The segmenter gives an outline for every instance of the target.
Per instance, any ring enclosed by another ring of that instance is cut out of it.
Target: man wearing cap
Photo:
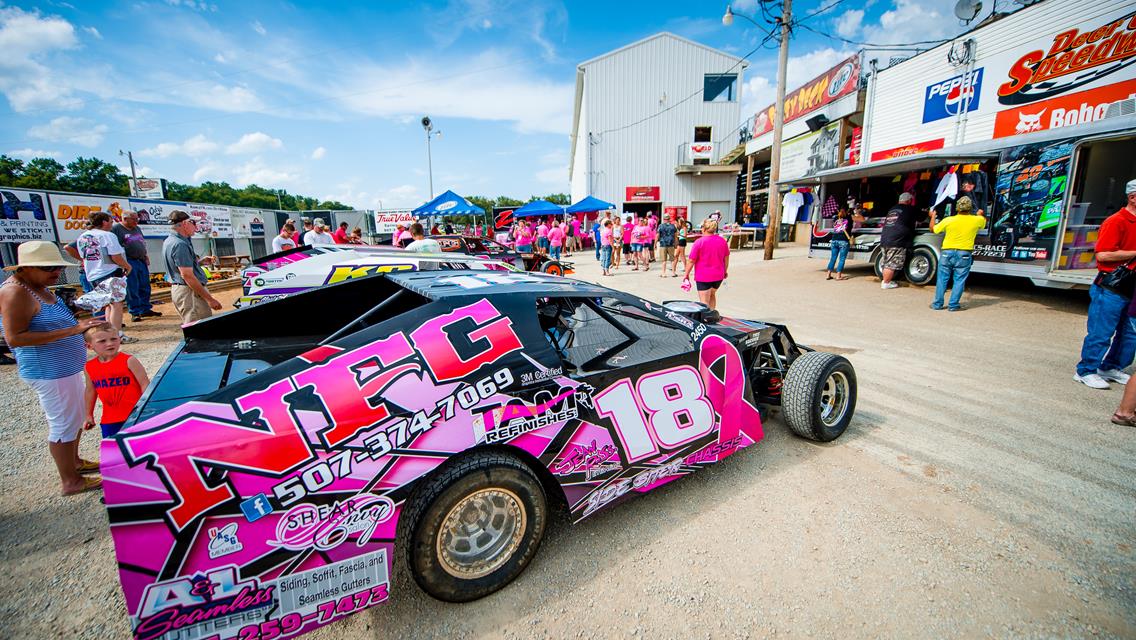
[[[1126,384],[1130,376],[1122,370],[1131,364],[1136,353],[1136,334],[1131,327],[1127,313],[1133,289],[1119,292],[1108,289],[1098,284],[1105,275],[1136,259],[1136,179],[1126,184],[1127,205],[1107,218],[1100,227],[1095,253],[1099,274],[1090,289],[1091,302],[1088,309],[1087,330],[1074,379],[1094,389],[1109,389],[1109,381]]]
[[[304,244],[309,246],[320,245],[332,245],[336,243],[331,233],[326,232],[326,228],[322,218],[315,218],[313,221],[313,229],[304,234]]]
[[[912,248],[917,224],[924,215],[913,206],[914,195],[908,191],[899,195],[897,204],[888,211],[883,222],[880,238],[880,244],[882,251],[882,268],[881,289],[891,289],[899,287],[893,280],[896,272],[902,271],[906,263],[907,255]]]
[[[942,310],[948,283],[953,279],[948,306],[950,312],[962,311],[960,302],[973,261],[973,247],[977,232],[986,227],[986,219],[981,208],[975,214],[972,200],[964,195],[956,201],[956,214],[936,223],[933,211],[931,215],[931,224],[934,234],[944,233],[942,250],[938,268],[935,296],[930,306],[934,310]]]
[[[196,233],[196,221],[184,211],[176,210],[169,215],[170,233],[163,243],[163,254],[166,270],[166,276],[172,284],[171,291],[171,298],[183,324],[197,321],[211,316],[213,310],[220,310],[223,305],[209,293],[206,287],[207,279],[200,265],[205,263],[212,264],[212,257],[199,258],[195,253],[190,238]]]
[[[133,321],[137,322],[147,317],[159,317],[163,314],[152,309],[149,267],[149,259],[142,231],[138,224],[137,214],[133,211],[127,210],[122,213],[122,222],[114,224],[111,230],[118,238],[125,252],[126,259],[131,268],[127,278],[127,305]]]

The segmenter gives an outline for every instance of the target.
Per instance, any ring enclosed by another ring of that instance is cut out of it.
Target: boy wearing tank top
[[[88,430],[95,426],[94,413],[96,400],[101,400],[103,408],[100,424],[103,438],[109,438],[116,435],[140,398],[149,381],[147,373],[137,358],[120,351],[121,338],[108,322],[86,329],[84,335],[87,345],[96,355],[86,363],[86,393],[85,397],[87,416],[84,428]]]

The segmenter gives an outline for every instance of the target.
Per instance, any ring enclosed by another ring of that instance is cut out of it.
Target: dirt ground
[[[791,436],[777,414],[766,424],[766,440],[718,465],[577,525],[555,521],[533,563],[516,582],[493,596],[465,605],[444,604],[425,596],[397,567],[391,602],[312,633],[311,638],[750,637],[1136,637],[1136,430],[1108,423],[1122,390],[1094,391],[1070,379],[1084,333],[1085,293],[1042,290],[1022,281],[974,275],[963,313],[929,311],[931,290],[911,287],[882,292],[868,269],[851,269],[848,282],[825,281],[821,263],[790,247],[769,263],[756,251],[736,252],[719,307],[728,315],[786,323],[798,341],[848,356],[857,369],[860,393],[856,417],[846,435],[826,446]],[[0,633],[5,637],[126,637],[129,632],[106,519],[97,494],[61,499],[43,440],[45,425],[33,395],[7,366],[0,371],[8,403],[1,421],[3,490],[0,496]],[[576,275],[657,300],[694,297],[654,271],[602,278],[590,254],[581,254]],[[129,327],[142,342],[129,348],[153,373],[176,342],[175,323],[167,319]],[[82,445],[87,458],[98,455],[93,437]]]

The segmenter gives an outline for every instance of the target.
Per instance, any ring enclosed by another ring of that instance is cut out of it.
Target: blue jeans
[[[831,242],[830,259],[827,267],[827,271],[831,272],[835,270],[838,274],[844,270],[845,261],[850,247],[848,240],[834,240]]]
[[[935,295],[932,305],[934,309],[941,309],[948,285],[953,277],[953,284],[948,304],[949,309],[960,309],[960,300],[965,288],[965,284],[973,263],[972,251],[949,249],[942,251],[938,268]]]
[[[600,236],[597,234],[594,235],[595,243],[595,249],[596,259],[601,260]]]
[[[611,267],[612,259],[612,245],[607,245],[602,247],[599,252],[600,254],[600,262],[602,269],[607,270]]]
[[[127,296],[126,301],[129,312],[133,315],[138,315],[152,311],[152,305],[150,301],[151,291],[148,266],[143,259],[127,259],[132,269],[127,278]]]
[[[556,260],[560,260],[561,256],[562,246],[550,246],[550,254],[552,258]]]
[[[1077,365],[1077,375],[1086,375],[1101,370],[1121,370],[1131,364],[1136,353],[1136,334],[1127,315],[1127,310],[1130,300],[1095,284],[1090,289],[1091,302],[1088,309],[1087,326],[1087,334],[1084,339],[1080,361]]]

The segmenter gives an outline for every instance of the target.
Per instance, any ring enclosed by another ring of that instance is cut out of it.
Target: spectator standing
[[[404,248],[408,246],[413,240],[413,236],[409,228],[403,228],[398,235],[397,246]]]
[[[632,234],[631,238],[633,255],[637,265],[641,266],[641,271],[649,271],[650,231],[646,218],[638,217],[632,229]],[[631,270],[638,270],[638,266]]]
[[[574,252],[577,251],[581,251],[585,248],[584,238],[581,234],[582,222],[579,217],[574,214],[570,223],[571,232],[568,234],[572,238],[570,251]]]
[[[930,307],[934,310],[941,310],[948,283],[953,278],[953,284],[947,310],[954,312],[962,310],[960,302],[973,261],[972,253],[975,238],[979,230],[985,228],[986,220],[981,209],[974,213],[972,200],[967,196],[962,196],[955,202],[956,214],[936,223],[934,212],[930,213],[933,233],[945,233],[943,242],[937,277],[935,297]]]
[[[552,226],[548,233],[548,237],[550,253],[552,258],[557,260],[561,260],[561,252],[566,240],[564,230],[559,221],[553,221]]]
[[[79,458],[79,439],[84,417],[83,398],[83,367],[87,358],[82,332],[104,321],[93,318],[78,321],[64,303],[49,288],[57,283],[64,268],[73,265],[65,260],[55,245],[45,241],[31,241],[18,245],[16,266],[4,268],[15,273],[0,286],[0,314],[5,340],[16,356],[19,377],[36,392],[49,426],[49,450],[60,476],[63,495],[72,495],[101,487],[101,479],[97,477],[84,479],[81,475],[98,471],[98,464]]]
[[[314,227],[312,219],[305,217],[302,218],[303,228],[303,234],[300,239],[296,242],[304,244],[309,244],[306,239],[309,232],[313,231]]]
[[[113,225],[112,230],[123,247],[126,259],[131,268],[127,278],[127,307],[132,317],[132,321],[137,322],[147,317],[161,317],[161,313],[152,309],[149,264],[149,258],[142,230],[139,226],[136,212],[128,210],[122,213],[122,222]]]
[[[332,235],[335,244],[347,244],[349,240],[348,223],[344,221],[341,221],[336,230]]]
[[[1132,290],[1116,292],[1098,284],[1104,276],[1121,266],[1132,263],[1136,258],[1136,180],[1128,181],[1126,189],[1127,205],[1110,216],[1102,223],[1095,248],[1099,274],[1090,289],[1090,304],[1088,309],[1087,329],[1074,379],[1092,388],[1107,389],[1111,380],[1126,385],[1130,376],[1122,371],[1132,363],[1136,348],[1136,331],[1125,316],[1132,297]]]
[[[670,263],[672,272],[672,277],[677,277],[676,267],[677,263],[675,252],[676,244],[677,227],[671,221],[671,216],[668,212],[663,214],[663,222],[657,227],[658,243],[662,255],[661,260],[662,261],[660,277],[666,277],[666,268]]]
[[[97,400],[102,402],[103,408],[100,423],[102,438],[110,438],[118,433],[149,383],[148,375],[141,364],[135,357],[120,351],[120,339],[109,324],[104,323],[88,329],[84,332],[87,347],[96,355],[85,364],[85,397],[86,417],[84,428],[91,429],[95,426],[94,411]]]
[[[301,234],[296,229],[301,226],[299,223],[289,220],[286,224],[292,226],[293,232],[292,239],[294,246],[300,246],[302,242]]]
[[[419,223],[413,223],[410,228],[410,232],[413,239],[405,248],[409,251],[419,252],[434,253],[441,252],[440,244],[436,239],[425,237],[425,231],[423,225]]]
[[[548,237],[549,226],[547,224],[545,219],[541,218],[536,228],[537,249],[538,248],[539,253],[547,255],[550,245]]]
[[[623,231],[618,214],[611,218],[613,235],[612,240],[613,251],[612,252],[613,264],[612,269],[618,269],[621,263],[621,257],[623,253]]]
[[[111,278],[128,276],[132,269],[125,257],[125,252],[116,235],[111,232],[113,220],[108,212],[92,212],[89,217],[88,228],[76,241],[77,250],[83,261],[83,269],[92,289],[96,288],[103,282]],[[103,311],[107,321],[121,333],[123,314],[123,301],[111,302]],[[136,339],[123,336],[123,343],[133,343]]]
[[[297,246],[294,239],[296,232],[291,220],[284,225],[279,234],[273,238],[272,243],[273,254],[291,249]]]
[[[648,255],[649,259],[649,262],[654,262],[656,258],[657,228],[659,220],[653,211],[649,213],[647,218],[649,251]]]
[[[315,218],[313,221],[313,229],[304,234],[304,244],[311,246],[320,245],[331,245],[336,244],[334,237],[326,231],[326,227],[322,218]]]
[[[837,280],[846,280],[842,273],[850,246],[851,238],[851,222],[847,208],[842,205],[838,211],[830,236],[830,259],[827,266],[827,280],[834,280],[833,273],[835,268]]]
[[[1136,378],[1130,377],[1126,383],[1121,401],[1110,421],[1114,424],[1122,426],[1136,427]],[[1136,295],[1126,310],[1126,319],[1132,329],[1136,331]]]
[[[362,231],[360,227],[355,227],[348,238],[348,243],[351,244],[360,245],[365,244],[362,238]]]
[[[689,225],[683,217],[679,216],[676,219],[676,248],[674,260],[672,266],[672,274],[677,272],[675,270],[680,259],[682,260],[685,272],[687,265],[686,247],[687,245],[687,235],[689,231]]]
[[[167,279],[171,281],[171,299],[184,325],[212,316],[212,310],[220,310],[223,305],[211,295],[206,287],[207,279],[200,265],[212,263],[212,256],[199,258],[194,250],[190,239],[196,231],[196,221],[184,211],[176,210],[169,214],[170,232],[163,244],[163,254]]]
[[[596,259],[601,261],[601,238],[604,221],[608,219],[606,216],[601,220],[598,216],[590,228],[590,234],[593,238],[594,242]]]
[[[688,281],[692,270],[694,271],[699,300],[712,309],[716,309],[716,293],[728,275],[730,249],[726,240],[717,234],[718,222],[713,219],[705,219],[701,226],[701,235],[691,248],[684,276]]]
[[[885,217],[881,233],[880,244],[883,252],[881,289],[892,289],[898,286],[893,280],[896,272],[903,270],[909,252],[912,248],[917,225],[923,216],[921,212],[913,206],[914,196],[911,192],[904,192],[899,196],[897,205],[890,209]]]
[[[636,258],[634,252],[634,248],[632,238],[632,230],[635,228],[634,215],[628,215],[622,227],[622,231],[621,244],[622,248],[621,252],[626,260],[628,264],[635,264]]]
[[[600,262],[604,277],[612,275],[610,272],[612,262],[613,246],[613,239],[614,235],[612,221],[608,218],[603,221],[603,227],[599,235],[599,240],[597,245],[600,249]]]
[[[399,247],[400,238],[406,229],[406,227],[402,224],[398,224],[392,236],[391,244],[395,247]]]
[[[533,253],[533,243],[534,239],[533,234],[527,222],[522,220],[518,222],[516,236],[516,248],[519,253]]]

